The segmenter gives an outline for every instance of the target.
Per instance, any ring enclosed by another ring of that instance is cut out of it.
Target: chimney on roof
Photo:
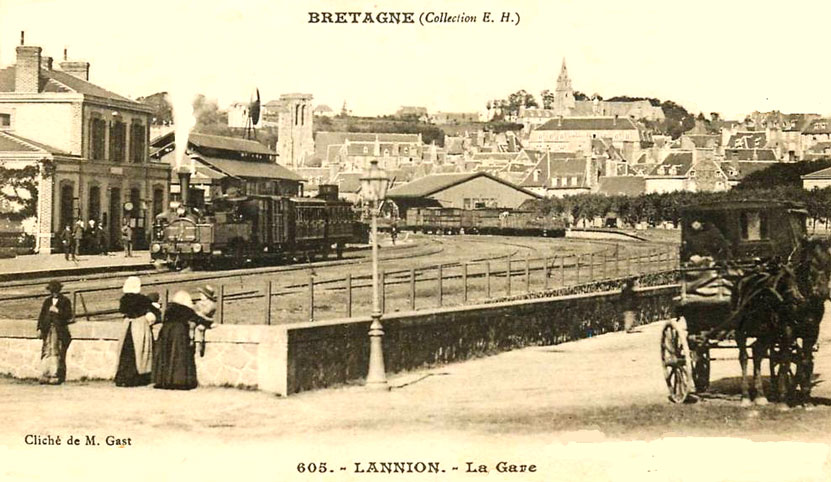
[[[40,84],[41,55],[41,48],[34,46],[27,46],[23,45],[24,39],[24,32],[21,31],[21,45],[16,48],[15,85],[15,92],[26,93],[35,93],[39,92]]]
[[[616,113],[614,116],[613,122],[613,126],[616,126],[618,118],[618,116]]]
[[[558,118],[558,127],[562,127],[563,116],[561,115],[559,115]]]
[[[60,65],[61,70],[73,76],[85,81],[89,81],[89,73],[90,65],[88,62],[72,61],[62,61]]]
[[[45,56],[47,57],[41,57],[40,62],[41,70],[45,70],[48,71],[52,70],[53,58],[51,57]]]
[[[63,60],[60,64],[61,70],[73,76],[81,79],[85,81],[89,81],[89,71],[90,65],[88,62],[74,61],[68,61],[68,50],[66,47],[63,53]]]

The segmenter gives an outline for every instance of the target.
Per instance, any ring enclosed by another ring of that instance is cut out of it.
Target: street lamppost
[[[381,322],[382,314],[380,309],[378,279],[378,256],[377,217],[380,206],[385,196],[389,181],[385,172],[378,167],[377,160],[372,160],[369,168],[361,179],[361,194],[363,199],[370,203],[371,219],[372,254],[372,267],[373,307],[371,316],[372,320],[369,332],[370,344],[370,352],[368,372],[365,385],[369,388],[385,390],[389,388],[386,379],[382,343],[382,338],[384,334]]]

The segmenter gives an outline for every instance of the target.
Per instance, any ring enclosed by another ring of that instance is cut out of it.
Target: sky
[[[564,57],[575,89],[588,94],[645,96],[672,99],[693,112],[717,112],[734,119],[756,110],[831,114],[825,34],[831,2],[794,0],[785,2],[731,0],[684,2],[642,0],[614,1],[378,1],[178,0],[123,2],[91,0],[0,0],[0,66],[12,65],[22,29],[28,45],[36,45],[58,61],[67,47],[70,59],[91,62],[90,81],[130,98],[162,91],[200,92],[226,106],[234,101],[247,101],[256,87],[266,102],[286,92],[313,93],[315,104],[326,104],[338,112],[345,101],[355,115],[390,115],[403,105],[425,106],[431,111],[482,111],[487,101],[524,88],[538,97],[543,89],[553,89]],[[414,25],[309,24],[309,11],[395,11],[464,13],[479,17],[478,23]],[[498,18],[503,11],[519,13],[519,24],[480,22],[484,11]]]

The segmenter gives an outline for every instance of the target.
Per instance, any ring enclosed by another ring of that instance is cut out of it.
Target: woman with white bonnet
[[[141,283],[139,277],[131,276],[125,282],[123,288],[123,295],[120,300],[119,311],[124,315],[124,323],[118,346],[118,363],[115,376],[115,382],[118,387],[148,385],[151,380],[151,371],[153,356],[153,338],[151,326],[156,320],[150,299],[140,293],[141,289]]]
[[[154,361],[153,380],[155,388],[168,389],[189,390],[197,387],[197,377],[193,346],[191,343],[190,324],[204,325],[208,322],[196,313],[194,303],[189,293],[185,291],[178,291],[173,296],[164,315],[163,323],[156,346]]]

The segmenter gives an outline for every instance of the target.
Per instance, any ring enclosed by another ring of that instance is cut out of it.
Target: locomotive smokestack
[[[183,206],[186,206],[188,203],[189,186],[191,173],[189,169],[185,166],[180,166],[177,173],[179,178],[180,189],[181,195],[181,202]]]

